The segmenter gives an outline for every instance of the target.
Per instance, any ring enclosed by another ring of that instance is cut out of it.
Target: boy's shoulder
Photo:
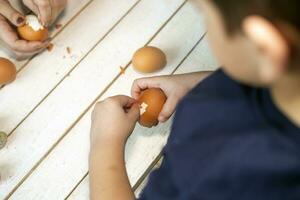
[[[174,181],[179,188],[186,190],[194,189],[195,194],[201,194],[217,195],[219,199],[223,198],[226,192],[235,190],[237,192],[247,188],[251,191],[257,191],[257,187],[262,187],[258,183],[269,185],[264,189],[269,192],[273,191],[274,187],[268,182],[276,175],[280,181],[293,174],[294,170],[300,165],[299,156],[300,149],[299,145],[300,141],[300,135],[286,132],[278,130],[265,118],[264,113],[261,109],[261,94],[265,91],[258,89],[245,86],[236,82],[229,77],[222,71],[218,71],[195,87],[193,91],[185,97],[178,107],[174,121],[171,134],[164,152],[172,166],[172,173],[175,174]],[[231,190],[220,190],[228,186]],[[219,192],[218,196],[215,192]]]
[[[258,119],[258,112],[252,98],[255,89],[238,83],[226,75],[221,69],[216,72],[199,84],[182,100],[177,109],[173,126],[173,132],[179,133],[180,132],[184,132],[187,134],[178,135],[179,139],[184,139],[184,137],[190,137],[190,134],[198,134],[200,130],[201,133],[220,132],[236,132],[237,130],[246,129],[251,124],[258,126],[262,125]]]

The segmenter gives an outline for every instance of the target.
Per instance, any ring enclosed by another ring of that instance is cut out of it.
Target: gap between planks
[[[46,153],[21,180],[14,188],[6,197],[5,200],[9,199],[13,194],[24,182],[32,173],[43,161],[63,139],[73,128],[81,119],[92,107],[98,100],[117,80],[122,74],[121,71],[105,88],[95,99],[83,112],[75,121],[65,132],[53,145]],[[34,108],[13,130],[9,135],[10,137],[12,134],[28,117],[58,86],[78,65],[81,61],[89,55],[102,40],[106,38],[109,34],[138,4],[141,0],[138,0],[117,22],[92,48],[74,67],[74,68],[69,71],[63,78],[47,95],[47,96],[42,99]],[[145,45],[145,46],[149,44],[159,33],[169,22],[181,9],[187,2],[187,0],[185,0],[171,16],[164,23],[148,41]],[[130,60],[127,65],[124,68],[125,70],[130,66],[131,62]]]

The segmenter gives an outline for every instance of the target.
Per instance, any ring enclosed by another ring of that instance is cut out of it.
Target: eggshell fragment
[[[0,85],[8,84],[9,83],[15,80],[17,72],[16,69],[15,65],[12,62],[5,58],[1,58],[0,56]]]
[[[28,41],[43,41],[47,39],[48,37],[48,29],[42,26],[39,20],[36,16],[32,15],[27,15],[25,21],[25,25],[17,28],[19,35],[22,39],[24,39]]]
[[[140,116],[139,123],[143,126],[147,127],[151,127],[157,125],[158,123],[158,118],[161,111],[167,99],[166,95],[164,93],[161,89],[155,88],[149,88],[151,89],[144,90],[141,94],[138,100],[138,101],[140,105]]]
[[[144,73],[152,73],[157,71],[160,70],[166,66],[167,62],[166,56],[163,51],[156,47],[148,46],[146,46],[136,51],[133,57],[132,62],[134,68],[138,71]]]

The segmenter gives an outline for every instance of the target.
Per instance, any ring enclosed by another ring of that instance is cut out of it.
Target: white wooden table
[[[24,200],[39,199],[76,199],[81,200],[88,199],[88,163],[90,116],[94,103],[111,95],[124,94],[129,95],[132,83],[135,79],[145,76],[133,70],[130,61],[133,54],[137,49],[145,45],[155,45],[164,50],[168,58],[168,64],[166,68],[158,73],[149,75],[162,75],[214,69],[217,65],[210,53],[205,36],[206,31],[199,10],[189,2],[182,0],[71,0],[64,14],[57,23],[62,24],[62,28],[52,30],[52,34],[54,47],[52,51],[46,51],[30,59],[23,61],[12,60],[16,63],[18,70],[17,80],[12,84],[6,86],[0,90],[0,130],[9,133],[8,143],[4,149],[0,150],[0,199],[20,199]],[[137,126],[127,145],[126,152],[126,165],[132,186],[136,189],[151,170],[157,161],[168,137],[171,121],[152,129],[148,129]],[[125,75],[121,73],[120,66],[126,67]],[[1,48],[0,56],[9,56]],[[67,52],[68,46],[72,52]]]

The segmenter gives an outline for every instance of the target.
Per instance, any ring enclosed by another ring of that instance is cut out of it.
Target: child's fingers
[[[25,23],[25,19],[23,15],[21,14],[11,6],[9,2],[4,0],[0,0],[0,14],[3,16],[13,24],[16,26],[20,26],[24,24]]]
[[[108,102],[109,101],[113,102],[119,105],[120,107],[125,108],[131,107],[136,101],[136,100],[127,96],[123,95],[120,95],[116,96],[108,98]]]
[[[135,103],[134,103],[128,111],[128,115],[130,118],[131,119],[134,121],[137,121],[139,119],[140,115],[140,111],[139,104]]]
[[[131,93],[131,94],[134,99],[138,99],[139,96],[141,92],[142,91],[149,88],[160,88],[160,84],[158,79],[157,77],[154,77],[150,78],[144,78],[135,80],[132,86]]]
[[[171,97],[173,96],[169,97],[168,98],[160,114],[158,119],[160,122],[164,122],[167,121],[174,112],[179,101],[180,100],[176,97]]]

